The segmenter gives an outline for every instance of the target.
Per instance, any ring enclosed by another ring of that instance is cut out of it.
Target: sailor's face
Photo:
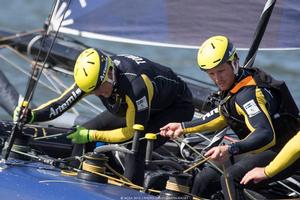
[[[231,88],[235,80],[235,76],[234,73],[233,68],[230,64],[226,63],[224,63],[219,66],[212,69],[207,70],[207,72],[209,76],[214,82],[221,91],[225,91]]]
[[[110,97],[112,93],[113,89],[113,88],[112,84],[106,81],[104,82],[99,86],[98,86],[94,92],[95,95],[98,96],[102,96],[106,98]]]

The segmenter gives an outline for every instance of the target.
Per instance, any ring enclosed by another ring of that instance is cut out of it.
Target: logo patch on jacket
[[[139,111],[140,111],[144,110],[148,108],[148,105],[146,97],[145,96],[140,99],[136,101],[137,109]]]
[[[261,112],[253,99],[249,101],[244,104],[243,105],[244,108],[247,114],[250,118],[256,115]]]
[[[216,108],[212,110],[211,111],[206,113],[202,118],[202,120],[206,120],[205,119],[210,117],[215,114],[219,112],[219,110],[220,109]]]

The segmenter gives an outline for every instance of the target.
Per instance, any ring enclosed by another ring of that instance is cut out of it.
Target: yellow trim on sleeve
[[[144,74],[141,75],[145,83],[147,90],[148,94],[149,108],[150,110],[151,108],[151,104],[154,93],[154,88],[152,83],[148,76]]]
[[[257,153],[262,152],[266,150],[275,145],[276,141],[275,131],[274,130],[271,118],[269,114],[265,105],[266,103],[266,99],[265,99],[263,94],[259,88],[256,88],[255,93],[256,91],[256,98],[259,105],[259,106],[262,110],[266,116],[272,129],[273,134],[273,138],[271,142],[266,145],[265,146],[253,151],[249,152],[250,153]],[[255,130],[255,129],[250,123],[247,115],[237,103],[235,103],[235,106],[238,113],[239,114],[244,116],[246,125],[251,132],[248,136],[243,139],[242,141],[247,139]]]
[[[265,173],[268,177],[272,177],[279,173],[280,172],[285,169],[292,164],[298,159],[300,158],[300,130],[293,138],[288,141],[288,142],[279,153],[275,158],[265,169]]]
[[[117,143],[125,141],[131,139],[133,136],[133,131],[134,133],[133,127],[135,120],[135,107],[131,99],[127,96],[126,95],[125,100],[128,106],[127,108],[126,115],[126,127],[116,129],[112,130],[104,130],[106,131],[98,130],[94,130],[90,131],[90,138],[94,141],[100,141],[110,143]],[[153,85],[151,81],[147,76],[143,74],[142,77],[145,83],[148,92],[149,110],[151,107],[151,103],[153,96],[154,90]],[[53,100],[42,106],[46,106],[48,105],[54,101],[55,101],[62,97]],[[63,94],[60,96],[62,96],[71,89],[74,85],[72,87]]]
[[[196,126],[185,128],[183,129],[183,133],[185,134],[199,132],[208,132],[221,130],[223,128],[227,125],[225,117],[222,115],[221,115],[216,118],[208,122],[199,124]]]
[[[125,100],[128,106],[127,108],[126,115],[126,126],[130,128],[132,131],[132,135],[133,133],[133,126],[135,122],[135,114],[136,112],[135,107],[131,99],[126,95]]]
[[[251,132],[245,139],[255,131],[255,128],[250,124],[249,119],[247,115],[240,106],[236,103],[235,102],[235,107],[237,111],[238,114],[244,116],[245,121],[246,125]]]
[[[93,141],[99,141],[109,143],[118,143],[126,141],[132,138],[133,137],[133,133],[132,128],[128,127],[124,127],[126,128],[121,128],[110,130],[100,131],[102,130],[94,130],[90,131],[90,137],[92,140]]]
[[[133,136],[133,131],[134,133],[133,127],[135,119],[135,108],[133,103],[130,98],[126,95],[125,99],[128,106],[127,108],[126,115],[126,127],[110,130],[101,131],[93,130],[90,135],[93,141],[100,141],[110,143],[117,143],[126,141],[132,138]]]

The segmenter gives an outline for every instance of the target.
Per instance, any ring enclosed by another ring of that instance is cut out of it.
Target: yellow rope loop
[[[92,172],[105,173],[106,169],[105,167],[98,166],[90,164],[85,161],[83,163],[82,169],[89,172]]]
[[[91,173],[104,177],[108,179],[108,183],[120,186],[122,186],[126,185],[134,189],[140,190],[144,190],[144,188],[138,185],[134,184],[130,182],[124,181],[120,179],[116,178],[113,177],[100,172],[92,171],[90,171]],[[152,189],[149,189],[148,191],[156,193],[160,193],[160,191]]]
[[[65,176],[77,176],[77,172],[73,171],[61,170],[61,174]]]
[[[81,163],[82,165],[82,169],[93,174],[106,178],[107,178],[109,184],[111,184],[121,186],[125,186],[125,185],[133,189],[144,191],[145,191],[145,188],[142,187],[133,183],[125,177],[117,172],[112,168],[105,162],[104,163],[103,162],[104,166],[99,166],[91,164],[90,164],[86,161],[90,160],[105,161],[107,160],[107,157],[91,157],[87,155],[85,155],[84,158],[89,159]],[[105,174],[106,170],[106,167],[116,175],[124,180],[119,179]],[[75,175],[77,174],[73,172],[64,171],[60,172],[65,175]],[[155,193],[160,193],[160,191],[158,190],[150,189],[146,191],[149,191]]]
[[[144,188],[140,186],[133,183],[125,177],[117,172],[113,169],[105,162],[104,163],[105,166],[98,166],[87,163],[87,161],[83,161],[85,162],[82,162],[82,169],[91,173],[108,179],[108,183],[120,186],[122,186],[126,185],[130,187],[131,188],[139,190],[145,190]],[[87,159],[91,160],[95,160],[100,161],[107,160],[107,157],[91,157],[87,155],[83,156]],[[106,170],[106,167],[110,170],[116,175],[124,180],[119,179],[105,174]],[[148,190],[148,191],[156,193],[160,193],[160,191],[151,189]]]
[[[189,188],[188,186],[180,185],[179,184],[168,181],[167,180],[166,189],[173,191],[185,193],[189,193]]]
[[[100,157],[94,157],[87,154],[86,153],[83,157],[88,160],[99,161],[108,161],[108,158],[106,156]]]
[[[201,198],[199,197],[192,196],[192,199],[195,200],[201,200]]]
[[[184,194],[191,196],[193,200],[201,200],[201,197],[196,196],[190,193],[189,192],[190,188],[188,186],[180,185],[176,183],[170,182],[172,181],[167,181],[166,189]]]

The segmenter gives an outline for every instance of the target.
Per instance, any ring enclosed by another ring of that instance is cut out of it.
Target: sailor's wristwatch
[[[232,144],[228,144],[228,150],[229,154],[234,155],[240,154],[239,153],[239,147],[235,144],[237,143],[230,143]]]

